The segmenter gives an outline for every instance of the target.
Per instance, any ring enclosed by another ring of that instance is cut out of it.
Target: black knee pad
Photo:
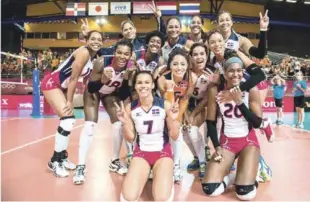
[[[249,193],[254,190],[255,186],[256,187],[255,183],[254,185],[235,185],[236,192],[237,194],[243,196],[241,195],[245,195]]]
[[[212,195],[215,190],[222,184],[220,183],[202,183],[202,188],[205,194],[210,195]]]

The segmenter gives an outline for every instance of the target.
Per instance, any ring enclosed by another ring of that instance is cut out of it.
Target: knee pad
[[[93,136],[97,123],[90,121],[85,121],[83,131],[83,135],[84,133],[88,136]]]
[[[209,196],[217,196],[223,193],[224,191],[226,186],[224,182],[220,183],[202,183],[202,187],[205,194],[207,194]]]
[[[74,116],[65,116],[67,117],[62,117],[60,120],[60,124],[57,130],[58,133],[64,136],[68,136],[72,130],[74,126],[76,121]]]
[[[255,198],[256,194],[256,187],[258,186],[254,185],[237,185],[235,186],[236,190],[236,194],[239,199],[244,201],[253,200],[251,199]]]

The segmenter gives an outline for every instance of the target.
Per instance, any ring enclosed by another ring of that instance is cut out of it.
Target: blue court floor
[[[5,109],[1,111],[1,118],[12,118],[16,119],[21,118],[31,118],[31,110],[7,110]],[[296,124],[296,113],[291,112],[293,113],[284,113],[283,120],[284,124],[286,125],[290,125],[292,126]],[[306,112],[305,114],[304,129],[306,130],[310,130],[310,112]],[[77,119],[83,119],[84,117],[84,113],[82,109],[75,109],[75,115]],[[276,120],[276,113],[265,112],[263,117],[270,117],[272,120],[274,124]],[[100,111],[100,119],[104,119],[109,117],[108,116],[104,111]],[[46,118],[57,117],[55,116],[42,116],[38,117],[32,117],[35,118]]]

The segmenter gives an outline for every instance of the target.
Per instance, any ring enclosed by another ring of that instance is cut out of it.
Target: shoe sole
[[[112,172],[114,172],[120,175],[124,175],[128,172],[122,173],[118,172],[117,169],[109,167],[109,170]]]

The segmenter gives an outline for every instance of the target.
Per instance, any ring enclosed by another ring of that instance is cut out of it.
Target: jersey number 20
[[[233,116],[234,114],[234,117],[239,118],[243,117],[242,116],[242,115],[237,106],[235,104],[235,106],[229,103],[227,103],[223,106],[225,107],[224,116],[225,116],[229,118],[233,118]]]

